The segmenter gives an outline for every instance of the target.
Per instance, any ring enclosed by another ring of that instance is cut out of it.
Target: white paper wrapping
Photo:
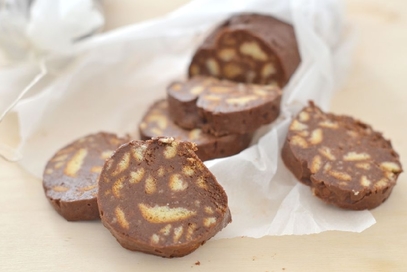
[[[228,238],[240,236],[259,237],[266,235],[310,234],[331,230],[360,232],[374,224],[375,220],[369,211],[345,211],[329,206],[312,196],[310,189],[298,183],[282,164],[280,152],[291,118],[308,100],[313,100],[324,109],[329,109],[329,103],[349,60],[347,41],[343,36],[343,15],[340,3],[334,0],[222,0],[196,0],[163,18],[134,25],[91,38],[75,45],[70,56],[63,57],[56,55],[48,57],[46,64],[51,74],[43,88],[20,102],[14,110],[18,113],[21,138],[19,149],[23,156],[21,165],[40,179],[47,160],[62,146],[81,136],[102,130],[137,135],[137,126],[143,114],[154,100],[165,97],[165,88],[172,80],[185,78],[189,62],[194,51],[211,29],[234,12],[257,12],[273,15],[294,25],[301,53],[302,63],[284,90],[281,116],[277,121],[262,130],[256,136],[257,141],[249,148],[237,155],[227,158],[210,161],[206,163],[227,192],[233,221],[228,227],[218,234],[216,238]]]
[[[21,98],[36,94],[35,89],[41,90],[42,86],[38,83],[44,84],[45,75],[49,73],[44,64],[46,55],[55,55],[70,54],[78,40],[95,34],[104,25],[104,18],[98,0],[55,0],[51,1],[45,0],[2,0],[0,4],[0,83],[0,122]],[[10,147],[0,142],[0,156],[12,161],[18,160],[21,155]]]

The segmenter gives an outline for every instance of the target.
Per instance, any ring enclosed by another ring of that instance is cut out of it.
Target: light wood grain
[[[407,182],[406,173],[400,176],[398,184],[389,200],[373,211],[378,223],[362,233],[330,232],[315,235],[301,236],[267,237],[259,239],[238,238],[218,241],[211,241],[191,255],[176,259],[164,259],[132,252],[122,249],[100,222],[90,222],[68,223],[53,210],[44,197],[41,181],[31,177],[15,165],[0,160],[0,271],[194,271],[406,271],[407,225]],[[349,0],[347,7],[349,19],[357,28],[358,38],[354,64],[350,72],[351,76],[343,90],[337,93],[332,104],[333,112],[353,115],[371,124],[391,139],[402,160],[403,165],[407,168],[407,52],[407,1],[394,1]],[[181,1],[156,8],[151,4],[148,13],[134,19],[131,14],[141,14],[136,1],[106,1],[108,8],[107,15],[109,29],[156,15],[160,15],[186,1]],[[0,136],[9,143],[16,143],[15,118],[12,117],[0,126]],[[123,10],[127,16],[116,16]]]

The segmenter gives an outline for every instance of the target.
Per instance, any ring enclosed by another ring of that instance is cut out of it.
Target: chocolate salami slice
[[[98,203],[102,222],[122,246],[127,249],[167,257],[178,257],[186,255],[192,252],[226,226],[231,220],[226,193],[211,173],[199,159],[194,152],[196,148],[193,143],[176,141],[172,138],[157,138],[152,140],[142,141],[133,141],[120,147],[106,163],[102,171],[99,183]]]
[[[347,116],[340,116],[323,112],[310,102],[310,105],[304,108],[292,122],[282,152],[282,157],[285,164],[301,183],[311,186],[313,193],[324,201],[346,209],[361,210],[374,208],[378,206],[388,198],[402,169],[398,155],[393,149],[390,141],[384,139],[381,133],[375,131],[368,125]]]
[[[197,50],[189,67],[189,76],[204,75],[208,75],[219,78],[241,82],[263,84],[276,84],[283,88],[300,63],[300,57],[293,27],[288,24],[269,16],[257,14],[240,14],[232,17],[216,29],[203,43]]]
[[[193,78],[186,82],[178,82],[171,84],[167,91],[170,114],[176,124],[190,126],[201,127],[203,131],[217,136],[232,134],[238,134],[249,133],[254,131],[263,125],[270,123],[278,117],[280,111],[281,89],[275,86],[267,85],[244,84],[223,80],[218,80],[206,77]]]
[[[197,76],[185,81],[174,82],[167,87],[167,98],[169,105],[169,113],[174,122],[181,127],[187,129],[194,129],[202,126],[203,122],[202,117],[198,114],[198,109],[196,104],[199,96],[203,92],[211,85],[219,83],[219,80],[212,77]]]
[[[168,108],[168,102],[165,100],[160,100],[153,104],[143,118],[139,126],[140,135],[142,140],[146,140],[160,136],[173,137],[178,140],[194,142],[199,150],[195,151],[197,155],[202,161],[229,156],[236,154],[248,147],[252,138],[252,134],[248,133],[244,134],[233,134],[220,137],[216,137],[210,134],[203,133],[201,129],[197,128],[189,130],[184,129],[174,124],[169,115]]]
[[[43,185],[46,196],[56,211],[68,221],[88,220],[99,219],[99,214],[97,203],[97,180],[104,164],[106,159],[109,158],[118,147],[129,140],[126,138],[120,138],[114,134],[101,132],[96,134],[92,134],[77,140],[61,149],[50,159],[45,168],[43,175]]]

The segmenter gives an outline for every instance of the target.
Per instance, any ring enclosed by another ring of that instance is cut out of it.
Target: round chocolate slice
[[[167,98],[169,106],[169,113],[173,121],[178,125],[183,128],[188,129],[193,129],[201,127],[203,121],[201,116],[199,115],[196,103],[200,94],[207,89],[207,87],[215,83],[220,82],[216,79],[211,77],[197,76],[183,82],[174,82],[168,86],[167,91]]]
[[[231,220],[226,193],[211,173],[199,159],[194,152],[196,148],[193,143],[176,141],[172,138],[157,138],[152,140],[142,141],[133,141],[121,146],[106,163],[102,171],[99,181],[98,203],[102,222],[122,246],[127,249],[167,257],[178,257],[186,255],[192,252],[226,226]]]
[[[228,81],[220,81],[218,84],[210,86],[207,90],[200,95],[197,101],[198,110],[204,121],[202,127],[202,131],[218,136],[236,133],[248,133],[253,132],[262,126],[273,122],[279,115],[280,111],[281,89],[275,86],[265,86],[249,84],[236,83]]]
[[[240,14],[232,17],[220,26],[209,35],[195,53],[189,67],[189,76],[203,75],[240,82],[262,84],[276,84],[281,87],[284,87],[300,63],[300,56],[294,30],[292,26],[288,24],[269,16],[257,14]]]
[[[173,137],[177,140],[194,142],[199,150],[195,151],[197,155],[202,161],[218,158],[230,156],[238,153],[248,147],[251,141],[252,135],[248,133],[244,134],[234,134],[218,137],[205,133],[199,128],[188,130],[182,128],[173,123],[169,115],[168,108],[168,102],[165,100],[160,100],[153,104],[143,118],[139,126],[140,135],[142,140],[145,140],[160,136]]]
[[[89,220],[99,219],[99,213],[97,205],[97,181],[106,159],[109,158],[118,147],[129,140],[126,138],[120,138],[113,134],[99,132],[79,139],[61,149],[50,159],[45,168],[43,175],[43,185],[46,196],[56,211],[68,221]]]
[[[302,110],[292,122],[282,152],[282,157],[285,164],[298,179],[305,184],[311,186],[313,193],[326,202],[347,209],[357,210],[372,209],[378,206],[388,198],[402,169],[398,155],[393,149],[390,141],[384,139],[381,133],[375,131],[368,125],[347,116],[340,116],[323,112],[312,103]]]
[[[241,134],[253,132],[263,125],[268,124],[275,120],[278,116],[280,111],[281,91],[279,87],[267,85],[244,84],[223,80],[218,80],[211,78],[200,77],[193,78],[186,82],[181,82],[173,83],[167,90],[170,114],[176,124],[184,125],[185,122],[200,128],[205,132],[217,136],[221,136],[231,134]]]

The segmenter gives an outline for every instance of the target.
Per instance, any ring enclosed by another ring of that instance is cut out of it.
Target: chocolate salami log
[[[58,151],[50,160],[46,165],[43,176],[43,185],[46,196],[56,211],[68,221],[88,220],[99,219],[99,214],[97,203],[97,180],[104,164],[106,159],[109,158],[118,147],[129,140],[126,138],[120,138],[115,135],[101,132],[84,137],[77,140]]]
[[[99,183],[98,203],[102,222],[122,246],[127,249],[167,257],[178,257],[186,255],[192,252],[226,226],[231,220],[226,193],[210,172],[194,153],[195,145],[189,142],[179,142],[171,138],[158,138],[145,141],[133,141],[120,147],[106,163],[102,171]]]
[[[292,26],[269,16],[257,14],[240,14],[232,17],[215,30],[203,43],[197,50],[189,67],[189,76],[204,75],[209,75],[218,78],[241,82],[263,84],[276,84],[283,88],[300,63],[300,57],[294,30]]]
[[[281,89],[275,86],[267,85],[244,84],[223,80],[218,80],[206,77],[195,77],[186,82],[178,82],[171,84],[167,90],[169,109],[171,116],[176,124],[187,127],[192,126],[197,127],[201,127],[204,132],[219,136],[231,134],[238,134],[251,133],[263,125],[268,124],[275,120],[278,116],[280,111]]]
[[[313,194],[326,202],[347,209],[357,210],[370,209],[377,207],[388,198],[402,169],[398,154],[394,151],[390,142],[383,138],[382,134],[374,131],[370,126],[350,117],[325,113],[311,103],[308,107],[304,108],[292,122],[282,152],[282,157],[285,164],[301,183],[311,186]]]
[[[174,124],[169,115],[168,110],[168,102],[165,100],[160,100],[153,104],[143,118],[139,126],[140,135],[142,140],[146,140],[160,136],[173,137],[178,140],[194,142],[197,146],[198,150],[196,152],[197,156],[202,160],[207,160],[229,156],[236,154],[249,146],[252,136],[250,133],[243,134],[233,134],[220,137],[216,137],[206,133],[203,133],[201,129],[197,128],[189,130],[184,129]]]

